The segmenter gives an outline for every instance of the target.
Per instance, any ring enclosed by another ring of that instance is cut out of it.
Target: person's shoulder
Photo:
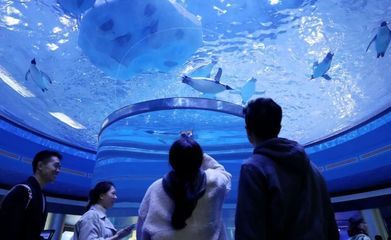
[[[162,178],[160,178],[156,180],[149,186],[149,189],[154,189],[163,187],[162,186]]]
[[[253,155],[244,161],[241,166],[243,167],[241,168],[252,168],[259,169],[263,168],[268,165],[270,165],[269,161],[270,159],[262,155],[257,154],[253,154]]]
[[[79,221],[88,221],[92,219],[96,219],[99,218],[99,213],[95,210],[90,208],[89,210],[82,215]]]
[[[146,192],[144,197],[148,197],[152,194],[158,194],[158,192],[164,191],[163,189],[162,178],[158,178],[160,179],[155,180],[148,188]]]
[[[262,155],[254,154],[249,158],[242,163],[241,168],[241,175],[250,175],[267,176],[272,175],[275,171],[275,166],[272,161],[268,158]]]
[[[10,189],[7,195],[7,196],[11,198],[14,197],[29,197],[31,194],[31,189],[29,185],[25,184],[16,184]]]

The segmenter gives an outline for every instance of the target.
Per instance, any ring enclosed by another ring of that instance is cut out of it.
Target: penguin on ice
[[[391,31],[388,27],[386,22],[384,21],[383,21],[378,29],[378,31],[377,33],[370,42],[366,50],[366,53],[374,41],[377,53],[377,58],[382,57],[384,57],[386,51],[390,42],[391,38]]]
[[[334,55],[330,52],[328,52],[326,56],[322,61],[320,64],[317,60],[313,65],[313,74],[311,77],[311,79],[322,77],[326,79],[327,80],[331,80],[331,78],[327,73],[331,66],[332,59]]]
[[[25,76],[25,80],[32,79],[35,83],[42,91],[43,92],[48,91],[48,87],[47,89],[48,84],[52,84],[52,81],[49,76],[45,73],[39,70],[36,65],[36,61],[34,57],[31,61],[31,63],[29,69],[26,73]]]
[[[234,90],[230,86],[226,85],[220,83],[220,79],[222,74],[222,70],[223,69],[219,68],[217,73],[214,78],[214,79],[203,77],[192,77],[186,76],[186,75],[182,77],[182,82],[205,94],[216,94],[223,91],[228,90]]]

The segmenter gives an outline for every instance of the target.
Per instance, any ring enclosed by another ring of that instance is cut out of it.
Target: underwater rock
[[[90,8],[94,6],[95,2],[95,0],[57,0],[58,4],[61,6],[65,13],[66,13],[74,17],[78,17],[83,13]]]
[[[167,72],[183,64],[202,44],[202,31],[200,21],[181,6],[168,0],[141,0],[125,1],[115,0],[95,7],[88,11],[81,21],[79,37],[79,45],[91,62],[107,74],[117,79],[128,79],[138,73],[156,71]]]

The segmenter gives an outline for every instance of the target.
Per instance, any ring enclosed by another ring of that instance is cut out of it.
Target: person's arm
[[[87,217],[81,220],[81,221],[77,223],[78,233],[78,239],[81,240],[104,240],[104,239],[101,235],[99,227],[99,219],[98,215],[94,216]],[[89,215],[89,212],[85,213]]]
[[[327,211],[328,225],[328,235],[329,235],[327,239],[332,240],[339,240],[340,238],[340,237],[337,224],[335,218],[334,212],[330,201],[328,201],[328,206],[326,206]]]
[[[22,186],[16,186],[7,194],[3,201],[1,206],[3,211],[5,220],[4,222],[5,226],[2,226],[5,232],[1,233],[4,239],[18,239],[22,238],[21,233],[23,233],[23,229],[21,229],[24,225],[24,217],[27,205],[29,201],[29,193],[27,188]]]
[[[139,208],[138,221],[136,225],[136,235],[138,240],[149,240],[150,238],[149,234],[143,229],[145,220],[148,213],[149,207],[150,191],[151,191],[149,187],[141,203]]]
[[[131,233],[131,229],[127,229],[127,228],[119,230],[116,234],[111,237],[105,238],[101,235],[101,230],[99,229],[100,223],[99,216],[97,215],[93,215],[77,223],[79,225],[77,226],[78,232],[78,240],[119,240],[123,238]]]
[[[207,154],[204,154],[203,161],[201,167],[201,169],[205,171],[206,170],[210,169],[218,171],[220,175],[221,174],[223,176],[224,184],[226,187],[226,192],[229,192],[231,189],[231,179],[232,177],[230,173],[225,170],[224,166],[219,163],[213,158]]]
[[[326,239],[331,240],[339,240],[340,238],[338,227],[337,223],[336,223],[334,211],[331,202],[326,182],[315,164],[311,162],[311,166],[315,175],[316,180],[318,181],[320,185],[320,189],[322,193],[322,204],[324,207],[325,229],[326,233]]]
[[[325,213],[327,224],[327,235],[328,233],[327,239],[332,240],[339,240],[340,238],[338,227],[335,217],[334,210],[333,210],[328,191],[327,185],[322,175],[316,170],[315,170],[318,177],[320,179],[322,190],[324,194],[324,204]]]
[[[266,181],[263,175],[253,166],[244,164],[241,168],[238,193],[235,223],[235,240],[262,240],[267,239],[267,235],[266,231],[267,227],[266,210],[268,207],[266,197]]]
[[[151,239],[148,233],[144,231],[143,230],[143,226],[145,219],[145,218],[139,216],[138,219],[138,221],[136,227],[137,231],[136,235],[138,240],[149,240]]]

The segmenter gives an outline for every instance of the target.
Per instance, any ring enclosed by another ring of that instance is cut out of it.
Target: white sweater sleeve
[[[204,152],[203,162],[201,166],[201,169],[205,171],[208,170],[212,170],[217,174],[221,175],[221,177],[226,187],[226,192],[229,192],[231,189],[231,179],[232,177],[230,173],[225,170],[224,166],[219,163],[213,158],[207,154],[205,153]]]

